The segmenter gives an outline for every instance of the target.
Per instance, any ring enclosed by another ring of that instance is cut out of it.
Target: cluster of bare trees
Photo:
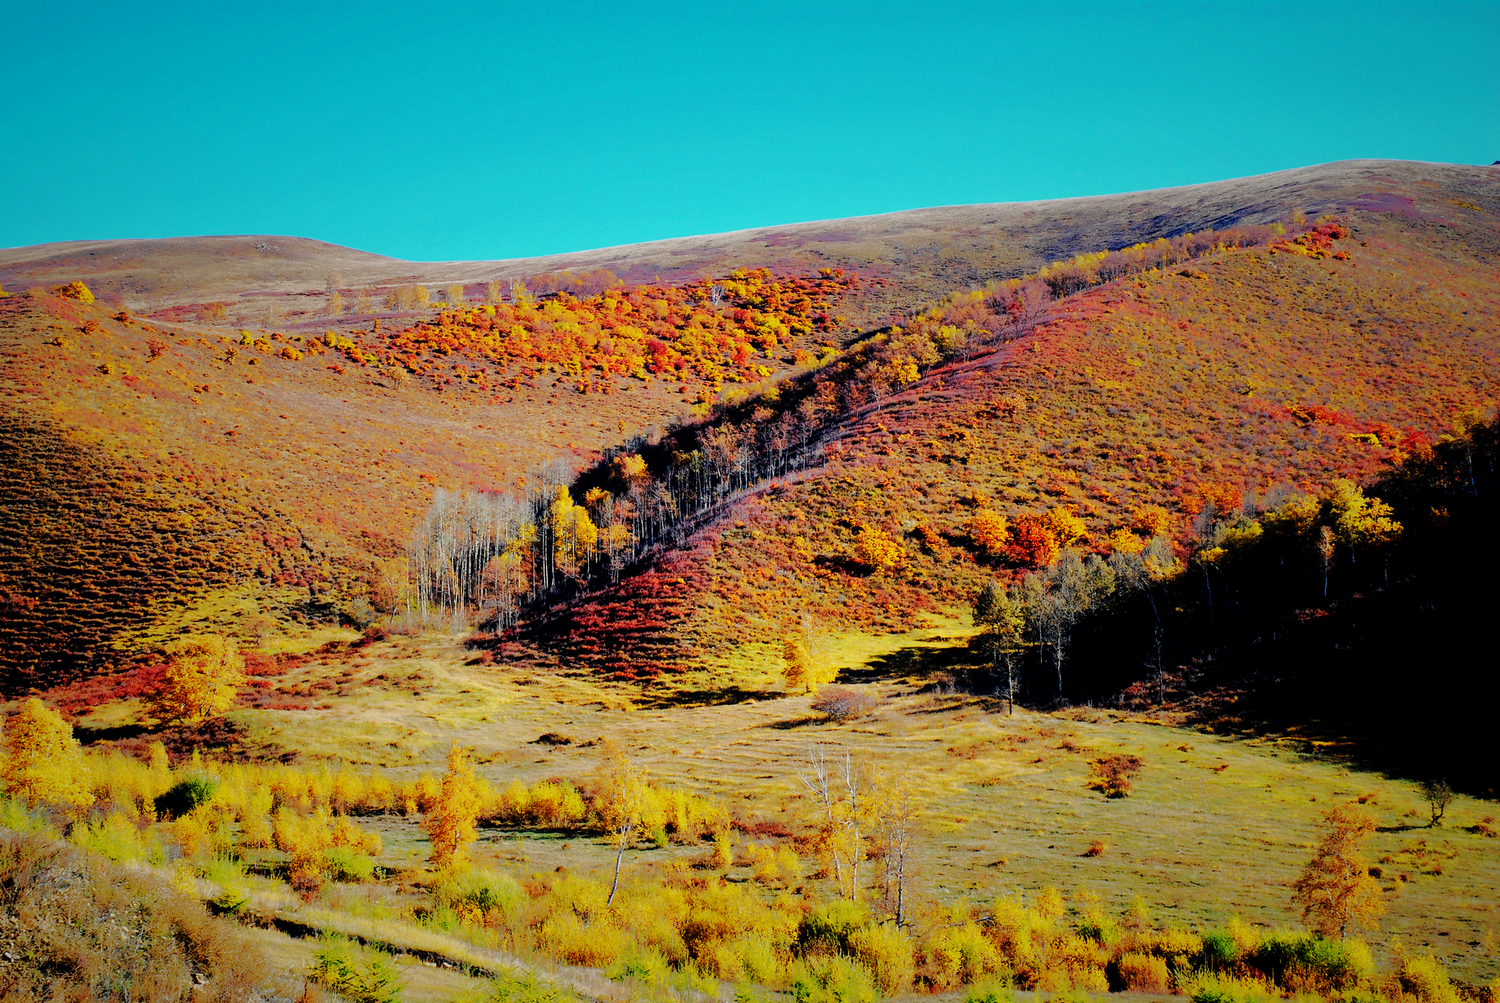
[[[881,901],[899,926],[907,922],[906,893],[912,873],[916,841],[920,831],[921,813],[919,799],[907,779],[897,772],[877,770],[855,758],[847,748],[839,755],[830,755],[822,745],[810,747],[806,766],[797,772],[797,781],[810,806],[819,849],[829,864],[839,895],[858,903],[862,887],[861,866],[873,854],[880,862]]]
[[[987,642],[1012,711],[1029,654],[1038,674],[1050,664],[1050,673],[1055,679],[1057,696],[1065,692],[1064,667],[1071,649],[1074,629],[1087,616],[1105,607],[1119,588],[1150,590],[1153,581],[1176,564],[1169,541],[1159,537],[1141,554],[1114,553],[1107,561],[1097,555],[1082,556],[1075,550],[1064,551],[1052,566],[1027,574],[1009,588],[993,581],[978,594],[973,611],[975,622],[985,628]]]
[[[617,581],[624,569],[651,549],[681,539],[688,522],[771,477],[782,476],[822,460],[813,438],[819,430],[815,410],[789,410],[773,419],[762,408],[743,423],[724,422],[699,428],[693,449],[655,450],[662,467],[654,477],[641,453],[623,452],[577,480],[562,462],[528,473],[522,493],[439,490],[409,542],[408,556],[414,582],[412,613],[454,616],[475,607],[504,627],[514,624],[526,603],[546,600],[561,591],[588,587],[594,580]]]

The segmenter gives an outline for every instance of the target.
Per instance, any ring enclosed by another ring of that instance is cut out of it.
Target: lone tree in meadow
[[[1363,852],[1364,845],[1375,829],[1375,820],[1355,801],[1332,807],[1324,816],[1327,832],[1294,885],[1293,904],[1302,908],[1304,921],[1312,931],[1323,936],[1343,938],[1350,926],[1375,928],[1377,916],[1385,910],[1379,886],[1368,874],[1369,864]]]
[[[917,841],[923,833],[923,806],[906,772],[892,770],[874,774],[873,797],[869,802],[876,851],[882,866],[881,882],[884,901],[898,927],[904,926],[908,923],[907,892],[911,880]]]
[[[479,815],[484,793],[483,783],[476,777],[470,750],[455,743],[450,746],[445,773],[440,782],[438,796],[423,822],[431,844],[430,861],[435,868],[444,869],[462,861],[476,838],[475,826]]]
[[[1430,826],[1440,826],[1446,809],[1454,799],[1455,794],[1452,788],[1443,780],[1426,780],[1421,783],[1420,788],[1421,795],[1430,808]]]
[[[604,756],[596,772],[594,807],[610,842],[617,852],[612,885],[606,905],[611,904],[617,892],[624,852],[633,845],[642,828],[650,794],[644,769],[633,763],[623,748],[612,740],[606,740]]]
[[[978,594],[973,611],[974,625],[984,627],[986,638],[992,648],[992,660],[995,669],[1004,676],[1006,690],[1008,713],[1013,715],[1020,665],[1027,626],[1027,610],[1018,596],[1013,596],[1007,587],[992,581]]]
[[[795,626],[789,628],[783,638],[783,676],[786,689],[789,693],[802,692],[815,695],[819,689],[837,676],[837,668],[832,666],[827,655],[827,639],[813,616],[804,610]]]
[[[168,660],[157,686],[147,699],[151,714],[164,724],[196,724],[208,718],[220,715],[233,706],[239,689],[246,681],[243,658],[233,640],[215,635],[182,638],[167,645],[165,652]]]

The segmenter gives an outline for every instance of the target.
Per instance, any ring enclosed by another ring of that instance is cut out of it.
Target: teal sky
[[[300,235],[414,260],[503,258],[925,206],[1108,193],[1208,181],[1348,158],[1370,157],[1489,164],[1500,156],[1500,4],[909,4],[502,4],[266,3],[7,5],[0,75],[0,247],[76,239],[231,233]]]

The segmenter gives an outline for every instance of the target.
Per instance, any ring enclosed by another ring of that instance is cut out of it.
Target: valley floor
[[[902,664],[900,657],[866,658],[861,688],[880,700],[872,715],[840,724],[812,710],[809,697],[767,691],[765,699],[715,706],[635,710],[625,693],[535,670],[477,663],[458,636],[428,633],[330,651],[274,680],[277,693],[309,696],[308,710],[239,708],[231,716],[262,757],[292,753],[303,767],[379,767],[400,778],[440,772],[451,742],[474,748],[478,774],[496,788],[561,777],[586,790],[607,738],[620,744],[655,782],[722,802],[736,821],[733,867],[711,867],[712,848],[692,840],[627,851],[622,869],[626,883],[707,867],[733,881],[753,880],[756,842],[774,847],[813,822],[798,776],[816,745],[913,781],[924,810],[913,885],[918,903],[985,902],[1011,893],[1032,902],[1047,885],[1061,889],[1070,905],[1095,900],[1107,916],[1122,917],[1139,896],[1160,927],[1221,928],[1233,915],[1264,929],[1297,927],[1290,887],[1321,834],[1322,812],[1335,803],[1358,798],[1380,823],[1370,847],[1387,910],[1370,941],[1379,961],[1397,941],[1406,952],[1433,952],[1458,978],[1483,985],[1500,973],[1500,842],[1492,838],[1494,805],[1460,797],[1435,828],[1414,783],[1353,768],[1320,744],[1290,736],[1245,739],[1190,729],[1146,715],[1083,707],[1046,715],[1021,708],[1011,715],[999,699],[962,693],[928,677],[869,667]],[[474,852],[475,864],[517,877],[570,871],[608,876],[615,854],[597,835],[482,827]],[[422,866],[430,847],[418,817],[387,813],[358,820],[382,838],[380,863],[394,871]],[[1136,755],[1144,762],[1130,796],[1111,800],[1087,786],[1091,762],[1111,754]],[[100,707],[78,722],[81,736],[115,734],[141,712],[135,700]],[[307,909],[324,910],[335,903],[376,912],[384,891],[378,886],[337,886]],[[933,628],[918,645],[928,654],[958,651],[967,632],[950,622]],[[808,876],[806,888],[830,884]]]

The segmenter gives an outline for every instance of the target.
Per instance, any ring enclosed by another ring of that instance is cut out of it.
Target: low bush
[[[829,687],[821,692],[811,703],[811,709],[824,714],[831,720],[841,722],[865,716],[873,712],[878,706],[878,700],[868,693],[841,687]]]
[[[1292,990],[1327,994],[1352,988],[1373,976],[1373,963],[1368,948],[1359,940],[1334,941],[1312,934],[1276,933],[1266,937],[1243,960],[1273,983]]]
[[[1461,998],[1442,964],[1429,954],[1421,956],[1405,958],[1396,973],[1395,982],[1402,992],[1414,998],[1417,1003],[1460,1003]]]
[[[1367,988],[1354,989],[1342,991],[1329,998],[1333,1003],[1389,1003],[1386,996],[1375,990]],[[1494,1003],[1493,997],[1486,1003]]]
[[[1259,980],[1234,978],[1206,972],[1202,972],[1179,980],[1178,991],[1196,1003],[1272,1003],[1280,997]]]
[[[203,905],[150,872],[121,869],[98,858],[40,837],[0,834],[0,915],[12,918],[6,926],[6,951],[26,960],[25,965],[0,964],[0,997],[7,1000],[74,999],[129,999],[214,1003],[287,996],[286,987],[268,983],[264,974],[275,969],[235,925],[212,917]],[[205,979],[196,985],[195,973]]]
[[[789,972],[786,995],[798,1003],[874,1003],[880,997],[870,972],[860,964],[845,957],[834,955],[816,955],[794,961]]]
[[[1231,933],[1222,931],[1212,931],[1202,937],[1202,965],[1211,971],[1220,971],[1228,968],[1235,963],[1239,954],[1239,946]]]
[[[74,299],[87,304],[95,303],[95,297],[87,285],[81,281],[76,280],[53,288],[49,290],[52,295],[60,297]]]
[[[405,986],[405,980],[390,955],[373,948],[361,948],[345,937],[335,935],[324,938],[316,952],[310,970],[311,977],[353,1003],[397,1003]]]
[[[1133,787],[1132,778],[1141,769],[1143,762],[1140,757],[1134,755],[1118,754],[1100,758],[1092,764],[1088,786],[1103,793],[1110,798],[1120,798],[1128,796]]]
[[[1150,955],[1131,952],[1121,956],[1117,963],[1120,980],[1126,990],[1140,992],[1167,992],[1170,987],[1170,978],[1167,965],[1164,959]]]
[[[324,850],[324,861],[326,874],[331,880],[351,882],[361,882],[370,880],[374,875],[376,866],[375,861],[368,855],[345,846],[335,846]]]
[[[797,942],[804,952],[849,954],[852,949],[852,939],[857,931],[866,925],[869,920],[869,911],[866,906],[839,899],[809,909],[802,918],[798,929]]]
[[[76,845],[100,854],[113,862],[140,862],[158,865],[165,861],[165,851],[160,839],[152,832],[118,812],[113,812],[103,818],[74,825],[70,838]]]
[[[915,968],[913,944],[907,934],[893,923],[866,926],[854,932],[848,941],[853,955],[873,976],[882,994],[888,996],[903,994],[910,990],[915,974]]]
[[[482,917],[495,913],[507,918],[514,916],[520,907],[524,896],[519,884],[508,875],[479,869],[472,869],[446,875],[434,886],[433,893],[437,901],[455,908],[472,910]]]
[[[157,814],[164,819],[184,816],[200,806],[211,802],[217,793],[219,785],[218,779],[205,775],[189,776],[175,784],[164,793],[155,798],[154,805]]]
[[[1000,956],[995,947],[976,924],[970,923],[940,931],[924,944],[925,961],[924,978],[934,989],[945,990],[975,983],[987,976],[997,973],[1002,967]]]
[[[740,962],[745,978],[758,984],[766,984],[778,981],[781,973],[782,964],[771,944],[759,936],[750,935],[741,937],[734,941],[732,946]]]
[[[1014,1003],[1015,992],[1008,980],[993,978],[987,978],[968,987],[964,997],[964,1003]]]
[[[538,946],[552,956],[569,964],[596,967],[606,967],[622,955],[627,944],[625,933],[601,916],[597,916],[586,926],[576,910],[556,912],[541,923],[537,933]]]
[[[607,977],[615,981],[635,980],[650,986],[664,985],[671,976],[671,967],[666,957],[656,947],[633,944],[605,971]]]
[[[504,973],[491,981],[484,1003],[578,1003],[579,997],[570,988],[539,976],[530,969],[520,973]]]

